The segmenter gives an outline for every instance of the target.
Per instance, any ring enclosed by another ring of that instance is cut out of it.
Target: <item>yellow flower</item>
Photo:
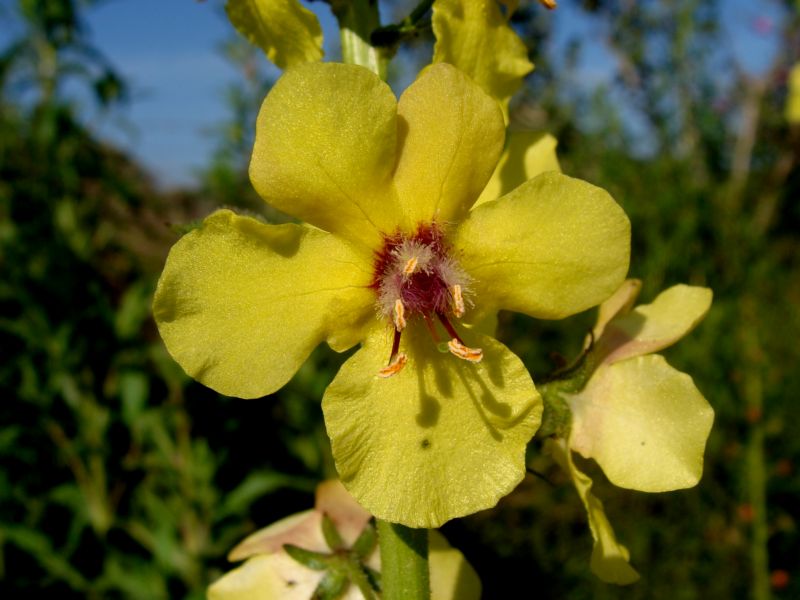
[[[291,557],[283,547],[288,544],[310,552],[324,555],[356,553],[364,567],[380,572],[380,558],[374,536],[370,536],[371,542],[361,536],[369,526],[370,516],[346,491],[339,481],[331,480],[320,484],[317,489],[315,508],[289,516],[252,534],[235,547],[227,557],[232,561],[245,561],[242,565],[229,572],[212,584],[208,591],[208,600],[305,600],[311,597],[326,575],[326,570],[314,570]],[[477,600],[481,593],[481,585],[477,574],[459,551],[451,547],[441,534],[432,530],[430,534],[429,566],[432,600]],[[323,532],[323,520],[327,516],[341,540],[341,547],[331,547]],[[356,585],[346,583],[342,599],[357,600],[365,597]]]
[[[524,450],[540,423],[541,400],[522,362],[503,345],[469,326],[503,308],[542,318],[561,318],[591,307],[609,296],[624,279],[629,257],[629,221],[606,191],[554,172],[542,174],[496,201],[488,201],[470,210],[492,174],[503,146],[504,124],[500,107],[466,76],[446,63],[432,66],[396,101],[388,86],[367,69],[351,65],[310,63],[288,70],[272,89],[260,110],[250,175],[255,187],[267,202],[311,225],[267,225],[225,210],[216,212],[173,247],[156,291],[154,314],[169,351],[191,376],[221,393],[253,399],[279,390],[321,341],[342,352],[361,342],[361,349],[345,363],[323,397],[323,410],[338,472],[347,489],[375,517],[413,527],[437,527],[447,520],[493,506],[524,477]]]
[[[315,14],[302,6],[299,0],[226,0],[225,9],[230,21],[246,39],[263,50],[269,60],[279,68],[284,69],[307,62],[320,60],[323,55],[323,40],[322,29]]]
[[[591,568],[604,580],[616,583],[630,583],[639,577],[627,564],[628,551],[616,541],[599,501],[590,492],[591,480],[574,466],[569,450],[596,460],[613,485],[648,492],[663,492],[695,486],[702,473],[703,453],[713,420],[713,410],[687,374],[675,370],[659,355],[651,354],[671,345],[697,326],[711,306],[712,292],[706,288],[678,284],[661,293],[653,303],[631,309],[641,287],[638,280],[628,280],[600,309],[598,321],[593,333],[596,342],[588,357],[595,369],[582,391],[565,396],[573,417],[569,438],[555,445],[556,457],[569,471],[589,513],[590,526],[596,541]]]
[[[548,133],[522,130],[509,130],[507,133],[505,147],[492,176],[476,202],[475,206],[491,200],[495,200],[512,191],[517,187],[536,176],[549,171],[562,172],[556,153],[557,139]]]
[[[436,40],[432,63],[444,62],[454,65],[467,74],[491,96],[500,102],[507,122],[508,105],[511,97],[520,87],[525,76],[533,70],[533,65],[528,59],[528,51],[523,41],[509,25],[510,16],[516,7],[514,2],[505,2],[507,10],[504,15],[497,0],[436,0],[433,5],[432,28]]]
[[[788,90],[786,107],[785,111],[787,120],[790,124],[795,125],[800,123],[800,63],[796,63],[789,71],[787,84]]]

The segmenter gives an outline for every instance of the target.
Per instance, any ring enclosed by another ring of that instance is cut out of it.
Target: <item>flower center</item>
[[[450,338],[446,346],[453,355],[471,362],[480,362],[483,351],[465,346],[448,317],[462,318],[470,301],[470,278],[450,255],[440,228],[435,224],[420,225],[413,235],[399,233],[385,237],[383,246],[376,256],[372,288],[377,291],[377,312],[393,324],[395,332],[389,364],[378,373],[383,377],[388,377],[400,371],[407,362],[407,355],[399,351],[400,335],[411,321],[424,321],[435,343],[440,343],[435,321],[439,321]]]

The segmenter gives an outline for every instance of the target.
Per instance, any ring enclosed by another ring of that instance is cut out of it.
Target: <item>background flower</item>
[[[365,527],[369,527],[370,515],[360,507],[336,479],[321,483],[317,490],[315,508],[285,518],[249,536],[228,554],[231,561],[245,560],[244,564],[226,574],[209,587],[208,600],[256,600],[289,599],[306,600],[311,598],[327,571],[311,569],[291,557],[284,549],[284,545],[289,544],[314,553],[328,554],[338,549],[331,548],[323,534],[323,518],[327,515],[343,540],[341,551],[351,550]],[[449,545],[444,536],[432,530],[429,549],[431,600],[477,600],[481,595],[481,584],[476,573],[460,552]],[[377,545],[373,544],[363,564],[380,572],[380,557]],[[341,598],[352,600],[365,598],[357,586],[350,584]]]
[[[671,368],[661,356],[649,354],[674,343],[697,325],[709,309],[712,295],[710,289],[683,285],[673,286],[659,295],[653,303],[631,309],[641,287],[639,280],[627,280],[614,295],[601,305],[586,363],[592,374],[580,392],[562,394],[573,414],[568,439],[554,439],[549,446],[553,456],[570,475],[588,514],[590,528],[595,541],[591,562],[592,571],[605,581],[620,584],[631,584],[640,577],[628,563],[629,551],[617,541],[600,501],[591,491],[592,480],[575,466],[571,453],[575,450],[585,457],[595,459],[611,482],[621,487],[650,492],[661,492],[690,487],[697,483],[702,473],[703,453],[713,420],[713,410],[687,375]]]

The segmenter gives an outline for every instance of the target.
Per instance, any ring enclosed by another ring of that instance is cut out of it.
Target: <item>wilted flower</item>
[[[471,210],[494,170],[504,143],[504,124],[500,106],[458,70],[447,64],[433,65],[396,101],[388,86],[367,69],[351,65],[311,63],[288,70],[268,95],[260,111],[250,175],[256,190],[272,205],[311,224],[272,226],[222,209],[173,247],[156,292],[154,313],[168,350],[190,375],[223,394],[251,398],[273,393],[286,383],[321,341],[342,352],[361,342],[362,348],[345,363],[323,397],[323,410],[337,468],[346,487],[373,516],[414,527],[436,527],[450,519],[491,507],[524,477],[524,449],[540,423],[541,401],[523,364],[504,346],[472,326],[503,308],[542,318],[562,318],[598,304],[618,287],[628,267],[630,223],[606,191],[554,172],[542,174],[495,201],[486,201]]]
[[[639,577],[627,563],[629,553],[615,539],[600,502],[590,492],[592,481],[573,464],[570,449],[597,461],[610,481],[617,486],[648,492],[662,492],[695,486],[702,473],[703,453],[713,420],[713,410],[694,384],[690,376],[671,367],[662,356],[652,353],[672,345],[696,326],[710,308],[712,292],[706,288],[678,284],[661,293],[653,303],[631,309],[641,287],[638,280],[628,280],[601,308],[593,334],[595,342],[586,360],[592,373],[580,392],[563,394],[572,415],[568,440],[560,439],[553,446],[558,460],[569,471],[589,513],[590,526],[596,542],[591,568],[604,580],[625,584]]]

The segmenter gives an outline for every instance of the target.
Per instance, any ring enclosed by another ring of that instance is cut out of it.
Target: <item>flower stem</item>
[[[343,62],[360,65],[368,68],[385,80],[387,75],[388,57],[384,50],[374,47],[371,43],[370,39],[372,32],[380,27],[380,22],[377,0],[340,0],[331,3],[335,15],[339,24]]]
[[[377,519],[377,527],[381,558],[381,584],[383,600],[430,600],[430,584],[428,560],[428,529],[414,529]]]

